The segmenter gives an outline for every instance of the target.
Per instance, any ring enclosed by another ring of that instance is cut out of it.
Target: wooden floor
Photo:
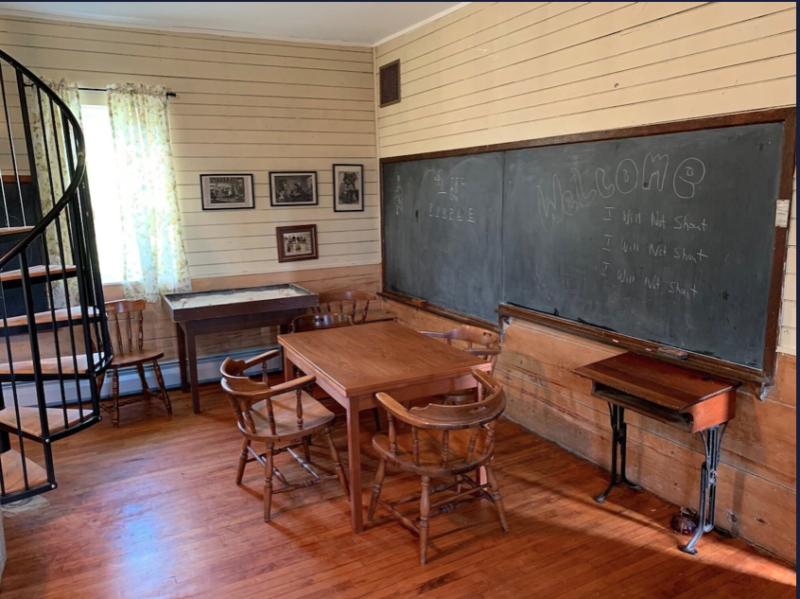
[[[203,414],[193,415],[189,395],[173,392],[174,417],[167,417],[160,400],[125,408],[117,431],[107,420],[54,446],[59,489],[45,495],[50,507],[17,513],[5,519],[8,561],[2,583],[2,598],[226,597],[391,597],[580,598],[584,597],[747,598],[795,597],[796,572],[738,541],[710,535],[701,541],[699,557],[690,557],[675,549],[679,539],[667,526],[675,508],[644,492],[616,488],[602,507],[590,499],[606,485],[607,473],[506,421],[501,422],[495,464],[512,531],[504,535],[491,505],[479,501],[453,514],[433,519],[429,565],[419,566],[417,537],[387,518],[358,536],[351,535],[347,502],[336,482],[275,497],[273,523],[262,522],[261,477],[256,464],[249,464],[242,489],[233,484],[241,439],[226,399],[214,386],[203,388]],[[373,428],[371,412],[364,412],[365,500],[376,464],[368,440]],[[384,488],[388,500],[416,490],[417,479],[390,477]],[[340,417],[335,438],[341,448],[346,434]]]

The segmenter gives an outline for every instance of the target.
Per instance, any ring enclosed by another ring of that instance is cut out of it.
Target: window
[[[94,216],[97,247],[99,257],[101,274],[104,284],[117,283],[123,281],[122,262],[123,253],[119,200],[113,155],[113,141],[109,114],[107,105],[91,105],[85,104],[81,106],[82,116],[82,127],[85,137],[87,152],[87,168],[92,207]]]

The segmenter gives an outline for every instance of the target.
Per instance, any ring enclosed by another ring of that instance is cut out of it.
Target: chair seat
[[[413,438],[411,432],[397,432],[397,456],[391,456],[389,437],[384,434],[378,434],[373,437],[373,446],[383,458],[403,470],[425,476],[443,476],[467,473],[483,465],[492,459],[492,454],[482,455],[484,439],[482,435],[478,435],[478,439],[470,461],[466,460],[471,433],[470,429],[450,431],[449,436],[447,466],[443,467],[442,454],[441,431],[418,429],[419,449],[419,463],[415,465],[413,453]]]
[[[301,391],[301,397],[303,412],[303,428],[299,429],[297,423],[297,398],[294,392],[277,395],[271,399],[276,430],[276,435],[271,433],[266,404],[266,399],[252,405],[251,413],[256,430],[255,434],[242,430],[247,436],[268,439],[272,442],[295,439],[313,434],[333,421],[336,415],[305,391]]]
[[[162,358],[164,355],[163,351],[151,350],[145,348],[140,351],[135,351],[131,353],[121,354],[115,354],[111,363],[110,368],[121,368],[149,362],[153,360]]]

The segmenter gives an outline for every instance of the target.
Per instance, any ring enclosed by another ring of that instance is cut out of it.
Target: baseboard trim
[[[198,357],[198,378],[200,383],[218,382],[220,378],[220,366],[227,357],[238,359],[246,359],[280,347],[275,345],[228,352]],[[180,389],[180,376],[178,359],[159,362],[167,389]],[[133,370],[125,370],[120,372],[120,395],[136,394],[142,390],[137,372]],[[31,407],[38,405],[34,383],[17,383],[17,396],[20,406]],[[45,395],[48,405],[61,405],[61,389],[58,381],[48,381],[45,385]],[[64,393],[68,404],[75,404],[79,397],[77,388],[74,381],[64,381]],[[3,383],[2,388],[6,405],[12,405],[13,401],[10,383]],[[268,372],[276,372],[282,369],[282,360],[278,357],[268,362]],[[83,380],[80,387],[80,398],[85,399],[90,397],[89,381]],[[145,375],[152,389],[157,386],[151,366],[145,366]],[[107,377],[101,391],[101,398],[111,397],[111,380]],[[257,374],[261,368],[254,368],[247,374]]]

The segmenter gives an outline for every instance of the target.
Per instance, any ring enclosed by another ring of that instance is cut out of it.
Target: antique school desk
[[[198,335],[211,334],[272,326],[279,326],[282,332],[286,331],[293,318],[307,312],[309,308],[318,307],[318,295],[292,283],[258,287],[190,293],[169,294],[163,296],[172,320],[175,324],[178,347],[181,388],[185,392],[191,387],[193,408],[195,413],[201,412],[198,385],[196,339]],[[189,377],[187,381],[187,357]]]
[[[623,484],[633,488],[639,488],[626,479],[626,427],[623,412],[627,409],[662,422],[679,425],[689,432],[701,434],[705,450],[705,460],[701,467],[701,477],[698,528],[689,542],[678,547],[686,553],[697,554],[695,546],[704,532],[709,532],[715,528],[714,520],[717,474],[722,438],[727,424],[735,415],[737,383],[630,353],[620,355],[577,368],[573,372],[593,381],[592,395],[607,401],[610,409],[612,430],[612,447],[611,480],[605,491],[595,499],[602,504],[613,487]],[[620,453],[620,470],[617,474],[617,454]],[[723,536],[730,536],[729,532],[716,528]]]
[[[473,368],[489,372],[491,364],[460,349],[450,346],[393,322],[377,322],[363,325],[305,332],[279,336],[278,340],[284,351],[284,372],[288,381],[293,377],[293,364],[306,374],[315,376],[317,384],[347,410],[348,459],[352,529],[356,533],[363,531],[359,412],[377,406],[374,396],[375,392],[386,392],[399,401],[403,401],[475,387],[476,383],[472,373]]]

